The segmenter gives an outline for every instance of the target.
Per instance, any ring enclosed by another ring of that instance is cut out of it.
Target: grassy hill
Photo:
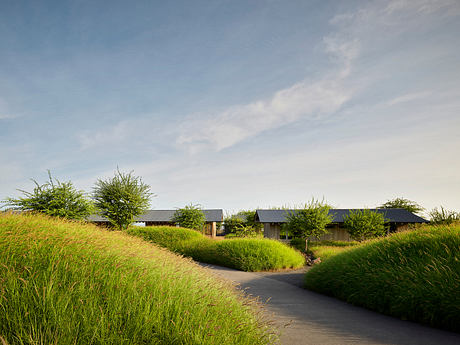
[[[278,241],[267,239],[245,238],[226,239],[220,241],[212,240],[204,236],[199,232],[189,229],[165,226],[151,226],[147,227],[133,227],[128,230],[128,233],[134,236],[138,236],[144,239],[201,262],[210,263],[246,271],[259,271],[276,270],[288,268],[297,268],[305,265],[305,259],[301,253],[294,249]]]
[[[371,241],[331,257],[319,265],[315,265],[306,275],[306,288],[339,298],[351,303],[404,319],[411,320],[446,329],[460,332],[460,224],[451,226],[425,226],[417,230],[395,234],[383,239]]]
[[[15,344],[263,344],[269,343],[269,330],[254,312],[253,302],[237,294],[228,284],[213,277],[192,262],[137,238],[120,232],[112,232],[75,222],[62,221],[39,215],[20,215],[0,214],[0,343]]]

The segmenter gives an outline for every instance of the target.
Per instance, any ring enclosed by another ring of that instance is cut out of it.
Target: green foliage
[[[419,214],[419,213],[424,211],[424,208],[414,201],[409,200],[404,198],[394,198],[396,199],[389,200],[385,203],[378,207],[378,208],[382,208],[386,209],[391,208],[398,208],[405,209],[410,212],[415,214]]]
[[[224,229],[226,234],[233,234],[237,237],[255,237],[262,232],[263,225],[255,221],[256,210],[243,210],[234,215],[225,218],[224,223]]]
[[[306,288],[340,298],[350,303],[400,318],[419,322],[459,332],[460,314],[458,308],[460,304],[459,284],[460,278],[459,260],[460,256],[460,225],[450,226],[424,226],[412,231],[397,233],[381,239],[373,240],[331,257],[326,261],[313,267],[306,275]]]
[[[304,265],[304,257],[297,251],[280,242],[266,239],[236,239],[212,240],[193,230],[170,227],[167,230],[166,227],[131,227],[128,231],[129,234],[140,237],[164,247],[170,250],[190,257],[197,261],[220,265],[246,271],[253,271],[274,270],[286,268],[296,268]]]
[[[385,220],[383,214],[367,209],[362,210],[350,211],[348,215],[344,217],[344,225],[353,240],[361,241],[372,238],[386,235],[385,225],[384,227]]]
[[[312,199],[309,203],[305,204],[304,208],[288,213],[286,218],[286,222],[283,226],[283,230],[290,232],[293,236],[302,238],[306,240],[306,245],[305,249],[307,252],[307,239],[310,237],[314,237],[318,238],[322,235],[328,232],[327,225],[332,222],[333,218],[329,213],[330,206],[324,203],[314,199]]]
[[[73,186],[71,181],[65,182],[61,182],[52,178],[50,171],[48,171],[49,181],[41,185],[32,179],[36,186],[32,192],[20,190],[25,196],[21,198],[8,198],[2,203],[15,209],[26,211],[34,211],[46,214],[46,215],[79,220],[87,218],[93,212],[93,206],[90,200],[86,198],[83,191],[77,191]]]
[[[98,179],[93,190],[93,197],[95,204],[99,211],[100,215],[107,218],[113,226],[121,230],[126,229],[133,222],[135,217],[143,213],[148,209],[150,198],[153,194],[150,191],[150,186],[142,182],[140,177],[133,176],[133,172],[127,173],[122,173],[117,169],[114,177],[104,180]]]
[[[228,238],[237,238],[235,237],[242,238],[250,238],[263,237],[263,233],[256,231],[255,227],[249,226],[241,225],[235,229],[232,233],[226,235],[225,237]]]
[[[182,227],[202,231],[205,223],[206,222],[206,218],[204,213],[199,205],[194,205],[190,204],[183,208],[177,209],[173,216],[172,221],[178,223]]]
[[[252,345],[272,343],[267,327],[252,310],[254,302],[235,292],[230,284],[215,278],[197,265],[188,260],[122,232],[105,231],[93,225],[58,220],[43,216],[0,214],[0,343],[11,344],[186,344]]]
[[[460,221],[460,212],[451,211],[445,209],[441,206],[439,210],[437,209],[439,208],[434,208],[429,214],[431,223],[436,224],[451,224],[456,221]]]

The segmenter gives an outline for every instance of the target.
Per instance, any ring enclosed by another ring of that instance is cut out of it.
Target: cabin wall
[[[267,238],[276,239],[280,239],[280,232],[281,228],[280,224],[274,223],[264,223],[264,237]]]

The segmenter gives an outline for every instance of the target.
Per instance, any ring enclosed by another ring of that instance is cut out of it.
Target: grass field
[[[43,216],[0,214],[0,343],[8,344],[269,344],[270,331],[254,311],[254,302],[242,296],[226,283],[211,276],[204,270],[192,262],[137,238],[117,231],[110,232],[91,225],[57,220]]]
[[[404,319],[411,320],[446,329],[460,332],[460,225],[452,226],[425,226],[416,230],[395,234],[383,239],[371,241],[333,256],[319,265],[315,265],[306,275],[306,288],[339,298],[351,303]]]
[[[212,240],[193,230],[173,227],[133,227],[128,230],[129,234],[141,237],[146,240],[157,244],[176,252],[192,258],[197,261],[224,266],[246,271],[259,271],[276,270],[288,268],[297,268],[303,266],[305,262],[303,255],[299,252],[277,241],[266,239],[240,238],[236,239],[227,239],[219,241]]]

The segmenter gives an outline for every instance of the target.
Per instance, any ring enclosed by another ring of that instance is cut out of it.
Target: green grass
[[[303,266],[305,261],[301,253],[277,241],[266,239],[240,238],[236,239],[212,240],[193,230],[171,227],[133,227],[128,230],[129,234],[140,237],[176,252],[192,258],[197,261],[224,266],[246,271],[257,271],[278,270],[288,268],[297,268]]]
[[[309,241],[308,253],[313,255],[314,258],[319,258],[323,261],[333,256],[342,252],[359,244],[358,242],[352,241]],[[305,250],[305,240],[303,239],[296,238],[291,240],[290,245],[303,253]]]
[[[313,254],[314,258],[321,258],[322,261],[326,260],[332,257],[349,249],[354,247],[360,243],[352,241],[349,242],[345,241],[319,241],[317,242],[310,242],[309,249]]]
[[[353,304],[358,305],[390,315],[454,331],[460,332],[460,225],[455,226],[426,226],[417,230],[394,234],[384,239],[374,240],[334,256],[319,265],[315,265],[306,275],[306,288],[339,298]]]
[[[96,227],[75,222],[62,221],[39,215],[6,215],[0,215],[0,343],[13,344],[208,344],[265,344],[270,342],[269,330],[254,310],[254,302],[244,297],[223,281],[213,277],[193,262],[132,236],[116,231],[107,231]]]

